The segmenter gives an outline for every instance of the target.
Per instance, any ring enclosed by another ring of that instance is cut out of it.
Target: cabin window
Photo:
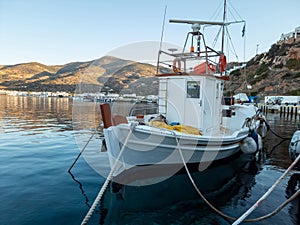
[[[200,98],[200,81],[187,81],[187,98]]]

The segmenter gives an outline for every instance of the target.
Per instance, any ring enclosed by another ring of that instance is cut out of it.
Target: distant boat
[[[251,105],[232,105],[225,108],[222,103],[224,83],[230,78],[225,75],[226,65],[226,57],[223,51],[224,33],[224,28],[232,23],[224,21],[220,22],[185,20],[173,20],[169,22],[188,24],[192,26],[192,31],[188,32],[183,51],[178,53],[174,49],[171,52],[160,50],[157,66],[157,76],[159,80],[159,92],[158,97],[159,113],[155,115],[139,115],[135,118],[129,118],[119,115],[112,115],[108,104],[101,104],[101,111],[104,124],[103,130],[110,163],[113,172],[113,180],[118,183],[125,184],[136,183],[136,179],[128,181],[128,177],[137,177],[137,181],[150,176],[157,177],[172,176],[186,164],[190,169],[203,170],[212,163],[226,160],[240,153],[252,154],[261,148],[261,138],[257,131],[259,127],[264,126],[263,117],[258,109]],[[221,50],[214,49],[208,45],[201,29],[202,26],[216,26],[221,28],[222,34],[222,43]],[[143,172],[147,168],[154,168],[152,172]],[[186,50],[187,43],[191,43],[190,49]],[[140,170],[140,175],[136,176]]]

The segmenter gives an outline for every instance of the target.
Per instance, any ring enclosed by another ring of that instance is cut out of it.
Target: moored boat
[[[103,131],[110,163],[113,173],[113,179],[120,183],[124,183],[119,177],[132,171],[136,172],[139,168],[142,169],[156,167],[165,168],[152,176],[158,177],[172,176],[186,164],[190,166],[197,164],[197,171],[205,170],[211,163],[231,157],[241,152],[253,154],[261,148],[261,138],[257,131],[262,126],[263,117],[258,109],[251,105],[244,105],[238,104],[229,106],[225,108],[223,104],[223,95],[224,83],[230,78],[226,74],[226,57],[223,50],[224,46],[224,28],[233,23],[224,21],[220,22],[181,20],[170,20],[171,23],[180,23],[192,25],[192,31],[188,32],[182,52],[177,53],[175,49],[168,51],[160,50],[157,65],[157,76],[159,80],[159,111],[157,115],[140,115],[128,118],[120,115],[112,115],[108,104],[101,104],[101,109],[104,125]],[[216,50],[208,46],[204,34],[201,30],[202,26],[218,26],[223,33],[221,50]],[[190,49],[186,48],[187,43],[191,43]]]

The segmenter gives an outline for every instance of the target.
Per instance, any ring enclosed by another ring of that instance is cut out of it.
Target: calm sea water
[[[71,99],[65,98],[47,98],[4,96],[0,96],[0,224],[41,224],[45,225],[62,224],[80,224],[101,187],[109,171],[106,153],[101,152],[102,141],[98,133],[92,135],[95,131],[99,122],[98,104],[87,102],[75,102]],[[268,153],[256,165],[258,169],[256,173],[243,175],[238,184],[239,188],[234,191],[227,191],[226,202],[216,198],[213,202],[224,212],[232,216],[239,216],[258,200],[279,177],[290,164],[288,153],[289,140],[285,141],[269,132],[265,140],[265,148]],[[231,224],[214,213],[214,212],[197,198],[186,202],[181,202],[149,211],[142,208],[133,212],[126,212],[114,216],[119,219],[113,223],[118,224],[226,224]],[[287,199],[286,193],[287,185],[293,173],[297,175],[298,171],[293,170],[274,191],[250,217],[256,217],[269,213]],[[293,201],[273,217],[253,224],[293,225],[300,224],[298,210],[298,201]],[[297,128],[298,118],[283,116],[268,113],[267,118],[272,130],[282,137],[290,137]],[[103,209],[98,207],[88,224],[105,224],[105,218]],[[79,152],[87,142],[89,143],[83,155],[74,166],[70,175],[67,171]],[[114,110],[120,110],[124,107],[115,105]]]

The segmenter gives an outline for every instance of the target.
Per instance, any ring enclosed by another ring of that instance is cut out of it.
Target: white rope
[[[184,158],[179,142],[176,134],[173,131],[173,135],[174,135],[176,140],[179,153],[186,171],[189,178],[192,184],[197,192],[207,205],[210,207],[217,213],[223,217],[231,220],[235,220],[236,218],[229,216],[223,213],[213,206],[205,197],[199,189],[195,183],[195,182],[192,177],[190,173]]]
[[[206,204],[213,209],[216,213],[225,218],[234,221],[235,219],[237,223],[238,218],[232,217],[223,213],[213,206],[205,197],[201,192],[195,183],[191,175],[187,166],[184,158],[182,152],[177,136],[174,131],[173,134],[174,135],[176,140],[179,153],[183,163],[188,176],[192,184],[197,192]],[[289,203],[295,199],[300,194],[300,190],[297,191],[297,192],[283,203],[272,212],[261,217],[250,219],[242,219],[246,222],[256,222],[261,220],[266,219],[276,214],[277,213],[284,207]],[[299,160],[300,159],[300,155],[299,155],[296,160],[292,163],[285,173],[278,179],[282,180],[289,170],[291,170]],[[272,186],[272,187],[278,185],[280,181],[275,182],[278,184]]]
[[[132,127],[130,127],[130,130],[126,138],[118,156],[115,161],[111,170],[105,182],[99,192],[91,207],[86,215],[83,220],[81,224],[82,225],[86,225],[95,210],[103,195],[105,191],[108,186],[110,181],[112,180],[113,174],[119,162],[120,158],[124,151],[127,143],[132,133],[135,126],[135,124],[134,123]]]
[[[300,159],[300,153],[298,156],[285,172],[282,175],[262,197],[250,208],[241,216],[233,223],[231,224],[233,225],[237,225],[241,223],[244,219],[258,207],[266,198],[284,178],[287,174],[296,164]]]

